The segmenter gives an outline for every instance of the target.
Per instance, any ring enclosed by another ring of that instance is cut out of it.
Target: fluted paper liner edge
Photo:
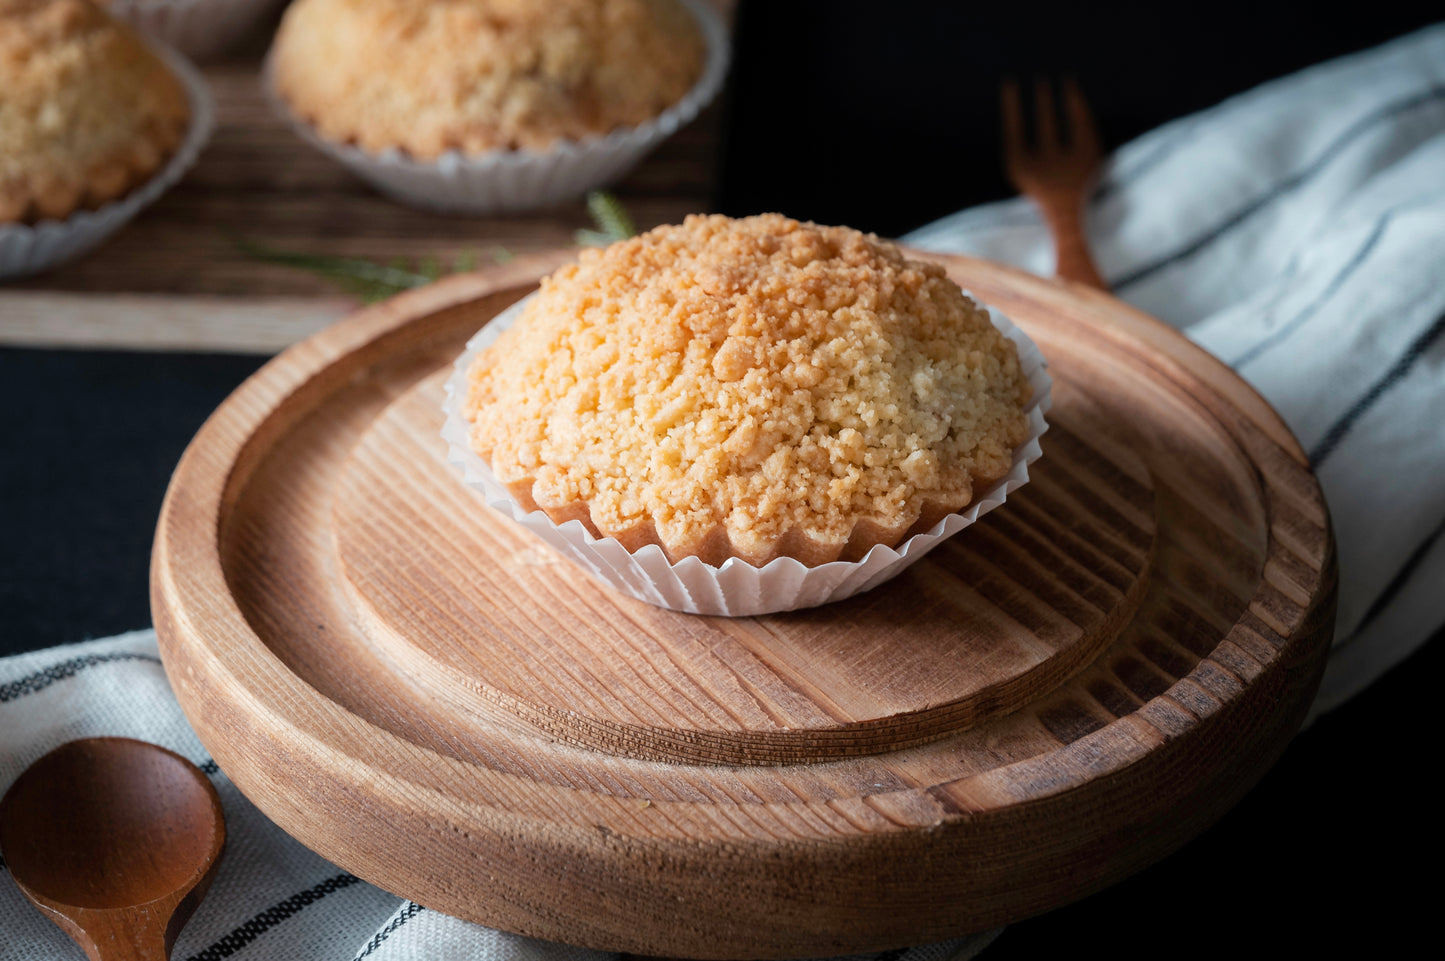
[[[246,37],[257,24],[280,6],[283,0],[109,0],[108,9],[112,15],[131,24],[141,32],[177,50],[188,57],[199,60],[213,58]]]

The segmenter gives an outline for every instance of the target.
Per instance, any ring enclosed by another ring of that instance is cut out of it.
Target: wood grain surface
[[[1105,295],[965,258],[940,258],[955,279],[1025,327],[1052,364],[1055,402],[1032,483],[897,579],[859,598],[810,611],[738,620],[673,614],[611,593],[511,528],[453,475],[439,450],[439,379],[471,334],[569,255],[560,252],[445,281],[369,309],[286,352],[249,381],[206,423],[177,470],[156,532],[151,598],[167,672],[188,718],[226,773],[279,825],[347,870],[432,908],[516,932],[601,948],[698,957],[793,957],[901,947],[995,926],[1079,898],[1168,854],[1229,809],[1285,748],[1317,687],[1334,615],[1335,565],[1327,512],[1302,452],[1273,411],[1229,371],[1173,331]]]

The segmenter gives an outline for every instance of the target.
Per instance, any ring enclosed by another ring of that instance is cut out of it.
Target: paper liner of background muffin
[[[269,54],[262,84],[275,109],[305,141],[335,159],[383,193],[402,203],[446,213],[483,214],[539,208],[582,197],[587,191],[619,179],[655,147],[693,119],[717,94],[727,71],[729,56],[728,32],[716,11],[701,0],[679,0],[693,15],[705,40],[706,58],[701,77],[681,99],[649,122],[580,141],[562,140],[545,151],[501,150],[469,155],[452,149],[433,161],[415,160],[396,147],[375,155],[353,145],[329,140],[292,110],[274,86]]]
[[[716,568],[692,556],[673,564],[658,545],[649,545],[631,553],[614,538],[596,538],[576,519],[557,525],[541,510],[527,512],[510,494],[470,445],[470,426],[462,411],[468,384],[467,373],[475,357],[516,320],[530,296],[502,312],[469,341],[446,384],[445,417],[442,435],[448,446],[448,461],[462,472],[463,481],[483,494],[488,504],[527,529],[600,580],[627,595],[658,606],[695,614],[746,616],[813,607],[869,590],[897,575],[945,539],[965,529],[1029,480],[1028,465],[1041,456],[1039,439],[1048,427],[1043,416],[1050,406],[1052,381],[1039,348],[1003,314],[987,307],[995,327],[1017,345],[1021,367],[1034,392],[1027,407],[1030,434],[1014,451],[1011,469],[1003,479],[978,493],[965,511],[951,514],[930,530],[907,538],[896,547],[876,545],[857,562],[836,561],[811,568],[788,556],[776,559],[760,568],[734,557]]]
[[[209,89],[198,71],[181,55],[154,41],[148,41],[148,46],[180,80],[186,91],[190,113],[187,132],[173,154],[151,178],[117,199],[95,210],[78,210],[62,220],[43,220],[35,224],[0,224],[0,280],[20,277],[39,272],[85,252],[104,240],[181,179],[197,158],[214,128],[214,108]]]
[[[194,59],[204,59],[217,55],[248,34],[251,28],[282,4],[283,0],[109,0],[105,5],[113,15],[135,26],[138,30]]]

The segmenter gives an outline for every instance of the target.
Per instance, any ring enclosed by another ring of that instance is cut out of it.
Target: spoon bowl
[[[152,744],[127,738],[105,737],[68,742],[35,762],[16,781],[0,802],[0,847],[11,874],[23,893],[97,961],[167,958],[176,935],[194,911],[214,875],[225,838],[224,816],[215,788],[200,770],[180,755]]]

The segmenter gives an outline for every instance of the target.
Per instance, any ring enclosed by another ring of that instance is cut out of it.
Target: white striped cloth
[[[1341,585],[1335,643],[1314,712],[1337,707],[1445,626],[1445,315],[1445,28],[1443,24],[1270,83],[1151,132],[1121,148],[1108,162],[1088,212],[1088,234],[1101,271],[1121,298],[1173,325],[1231,365],[1278,409],[1307,451],[1327,497],[1338,545]],[[913,246],[1003,260],[1042,274],[1052,273],[1052,246],[1035,208],[1022,199],[962,211],[904,237]]]
[[[196,763],[214,782],[224,807],[228,836],[221,864],[209,893],[178,938],[171,956],[178,961],[459,961],[610,961],[615,955],[505,933],[443,915],[383,891],[338,868],[285,834],[241,794],[209,756],[188,724],[170,690],[159,658],[154,631],[145,630],[100,641],[47,649],[0,660],[0,794],[8,788],[26,767],[54,748],[76,738],[105,735],[131,737],[165,746]],[[26,900],[9,878],[0,879],[0,961],[84,961],[82,950]],[[997,931],[886,954],[887,961],[956,961],[973,957],[997,935]]]

